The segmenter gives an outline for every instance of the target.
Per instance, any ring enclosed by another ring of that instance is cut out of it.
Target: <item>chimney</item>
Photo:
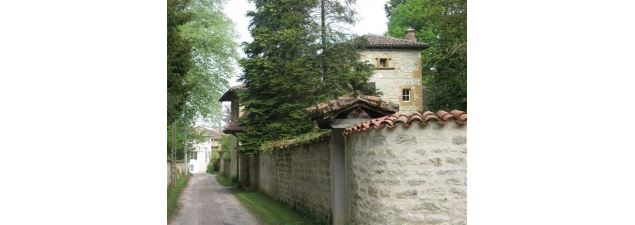
[[[415,30],[411,27],[410,26],[407,30],[406,37],[407,42],[412,43],[417,42],[415,35]]]

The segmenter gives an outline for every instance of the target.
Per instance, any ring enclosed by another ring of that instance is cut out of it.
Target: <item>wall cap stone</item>
[[[386,127],[393,128],[400,124],[405,127],[410,127],[413,123],[417,123],[422,126],[431,122],[435,122],[441,125],[446,125],[449,120],[454,120],[459,125],[467,125],[467,113],[459,110],[454,110],[447,112],[442,110],[435,113],[428,111],[423,113],[416,112],[409,115],[408,114],[398,113],[392,115],[374,119],[364,122],[356,124],[351,127],[344,130],[344,135],[349,135],[354,133],[358,133],[374,129],[380,129]]]

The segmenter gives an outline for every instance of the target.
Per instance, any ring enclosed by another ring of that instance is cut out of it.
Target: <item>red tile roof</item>
[[[246,86],[243,84],[237,86],[231,87],[220,97],[219,101],[223,102],[224,101],[230,101],[235,98],[237,97],[237,92],[247,90]]]
[[[238,121],[232,121],[224,130],[223,128],[223,133],[228,134],[233,134],[244,131],[244,129],[240,124]]]
[[[371,34],[364,35],[368,41],[368,44],[364,47],[369,48],[382,48],[380,49],[389,48],[393,48],[416,49],[424,49],[428,48],[428,44],[421,42],[410,42],[405,39],[394,38],[390,37],[386,37],[379,35]]]
[[[318,103],[317,105],[310,107],[306,109],[311,115],[312,119],[325,118],[325,117],[336,116],[339,112],[344,111],[352,107],[356,107],[361,104],[365,104],[377,110],[384,112],[390,112],[383,115],[391,114],[398,111],[398,105],[393,104],[383,100],[379,97],[376,96],[364,95],[358,92],[356,92],[348,95],[339,97],[336,99],[326,102]]]
[[[352,127],[345,129],[344,134],[347,135],[366,131],[372,129],[380,129],[385,127],[392,128],[400,124],[405,127],[410,127],[413,123],[417,123],[422,126],[432,121],[442,124],[446,124],[448,120],[453,119],[458,124],[463,125],[467,124],[467,113],[459,110],[453,110],[449,112],[443,111],[438,111],[436,114],[432,112],[427,111],[422,114],[418,112],[409,115],[400,113],[397,113],[392,115],[374,119],[357,124]]]

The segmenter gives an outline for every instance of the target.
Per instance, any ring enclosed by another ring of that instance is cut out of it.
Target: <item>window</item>
[[[194,167],[193,169],[194,165],[189,165],[190,172],[191,171],[193,171]]]
[[[197,152],[192,152],[192,158],[190,159],[196,160],[197,158]]]
[[[380,58],[379,61],[379,67],[388,67],[388,59],[386,58]]]
[[[402,100],[405,102],[409,102],[410,100],[410,89],[403,89],[402,94]]]
[[[394,69],[393,65],[391,65],[390,60],[391,62],[391,58],[385,57],[387,58],[375,58],[375,69],[385,70],[387,69],[389,70]]]

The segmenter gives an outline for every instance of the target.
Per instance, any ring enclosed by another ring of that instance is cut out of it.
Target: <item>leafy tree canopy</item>
[[[188,0],[168,0],[167,9],[167,47],[168,51],[167,56],[167,124],[169,125],[179,118],[183,110],[185,102],[192,87],[186,84],[186,76],[193,65],[191,50],[191,43],[183,37],[179,30],[180,26],[192,20],[192,14],[187,10]]]
[[[467,15],[466,0],[391,0],[385,7],[389,18],[388,27],[388,35],[402,38],[409,27],[415,28],[418,40],[430,44],[430,47],[422,52],[423,84],[427,87],[424,95],[426,108],[433,111],[455,109],[467,110]]]
[[[237,58],[237,50],[236,36],[232,23],[222,11],[226,0],[168,0],[168,7],[168,145],[168,153],[175,146],[179,152],[177,157],[181,158],[183,142],[198,141],[194,131],[185,136],[185,131],[194,127],[197,121],[204,121],[211,122],[213,126],[220,127],[221,111],[221,106],[218,100],[224,91],[228,89],[228,79],[234,72],[233,66]],[[173,143],[172,131],[177,131],[177,140]]]

